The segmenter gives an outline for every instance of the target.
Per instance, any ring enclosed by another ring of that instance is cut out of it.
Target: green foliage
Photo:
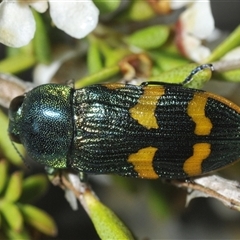
[[[19,166],[23,165],[22,159],[21,158],[14,148],[9,138],[7,130],[8,128],[8,119],[4,113],[0,110],[0,123],[1,121],[0,128],[0,156],[3,157],[3,156],[13,164]],[[18,147],[18,151],[22,154],[24,154],[24,149],[22,145],[17,145]]]
[[[35,194],[37,189],[39,191],[37,195],[39,197],[42,193],[46,191],[47,184],[47,180],[46,176],[42,175],[37,175],[29,177],[24,179],[22,171],[16,171],[9,175],[8,172],[8,162],[4,160],[0,160],[0,165],[0,220],[1,236],[8,239],[32,239],[31,235],[31,231],[29,231],[29,226],[33,227],[38,231],[51,236],[57,235],[56,234],[57,229],[53,220],[48,214],[41,210],[29,204],[27,204],[21,199],[26,199],[26,196],[29,196],[28,202],[34,198],[36,198]]]
[[[169,36],[170,31],[169,27],[168,27],[164,25],[157,25],[149,27],[137,31],[126,37],[126,42],[131,45],[133,45],[140,48],[145,49],[145,50],[158,48],[164,44],[167,40]]]
[[[99,72],[103,67],[102,58],[101,54],[99,50],[99,43],[98,41],[94,41],[94,38],[90,38],[90,41],[91,43],[87,53],[87,62],[89,74],[93,74]]]
[[[33,40],[33,46],[35,54],[35,56],[38,62],[46,64],[50,63],[51,57],[51,52],[49,39],[47,33],[46,27],[40,15],[40,14],[35,11],[33,11],[34,17],[36,22],[36,26],[37,30]]]
[[[121,2],[120,0],[109,1],[105,1],[93,0],[94,4],[97,6],[100,11],[100,13],[104,14],[106,13],[110,13],[116,10],[119,6]]]
[[[217,60],[224,56],[227,53],[231,50],[239,46],[240,46],[240,26],[238,26],[226,39],[215,48],[211,54],[207,59],[206,62],[212,62]]]
[[[13,49],[9,48],[10,56],[0,61],[0,72],[10,73],[15,74],[23,71],[28,69],[33,66],[36,62],[36,58],[32,53],[32,43],[30,43],[30,44],[21,48],[17,49]]]
[[[134,239],[131,233],[127,228],[113,212],[107,207],[103,204],[90,192],[85,192],[83,195],[84,200],[87,206],[86,207],[88,211],[88,213],[101,239],[125,239],[130,240]]]
[[[120,20],[125,21],[139,21],[137,22],[145,21],[154,17],[155,15],[154,11],[149,5],[147,2],[148,1],[136,0],[131,0],[133,1],[129,1],[129,5],[127,9],[121,13],[120,18]]]
[[[192,70],[198,66],[198,64],[191,63],[193,64],[190,64],[175,68],[171,70],[161,73],[158,75],[151,78],[150,77],[150,81],[157,81],[167,83],[172,83],[181,84],[183,81],[189,74]],[[212,75],[212,71],[208,68],[207,69],[203,69],[203,70],[198,72],[198,74],[194,75],[192,81],[191,81],[185,86],[192,88],[202,88],[205,83],[210,79]]]
[[[26,204],[24,205],[20,205],[19,207],[23,216],[23,217],[26,222],[27,223],[35,228],[39,231],[43,233],[51,236],[55,236],[57,232],[57,230],[54,222],[50,215],[43,211],[38,208],[31,205]]]

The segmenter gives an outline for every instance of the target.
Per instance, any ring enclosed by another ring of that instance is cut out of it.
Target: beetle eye
[[[25,97],[23,96],[19,96],[15,98],[11,101],[9,109],[9,117],[12,121],[13,120],[16,113],[19,109],[21,106],[23,102]]]
[[[17,143],[21,144],[22,143],[18,135],[16,135],[13,133],[9,133],[9,137],[11,141]]]

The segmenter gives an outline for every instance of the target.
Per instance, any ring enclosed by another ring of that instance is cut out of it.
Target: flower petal
[[[192,0],[188,0],[182,1],[171,0],[170,3],[171,9],[174,10],[182,8],[182,7],[187,5],[192,2]]]
[[[35,28],[36,28],[34,19],[31,11],[28,5],[22,4],[12,1],[5,1],[0,4],[0,42],[8,46],[13,47],[21,47],[28,44],[33,37],[35,32]]]
[[[50,81],[59,69],[61,67],[61,63],[60,61],[56,61],[49,65],[43,64],[41,63],[37,65],[36,66],[34,70],[33,75],[34,83],[37,85],[45,84],[50,82]]]
[[[210,49],[202,45],[201,41],[197,38],[188,34],[183,32],[184,33],[180,34],[179,35],[176,42],[179,49],[182,53],[182,54],[186,56],[192,60],[199,63],[203,62],[210,54]]]
[[[189,6],[181,15],[176,25],[176,42],[179,49],[183,54],[192,60],[200,63],[204,61],[210,54],[210,49],[202,45],[202,40],[207,38],[213,33],[214,29],[214,20],[211,12],[211,8],[209,0],[205,1],[196,1]]]
[[[187,10],[182,13],[180,17],[180,21],[184,24],[184,31],[190,33],[198,38],[203,39],[205,39],[213,32],[214,28],[214,21],[211,10],[210,2],[208,1],[195,1]]]
[[[79,0],[71,1],[58,0],[58,1],[53,0],[49,0],[50,8],[50,14],[53,21],[56,26],[64,31],[71,36],[77,38],[83,38],[93,30],[96,26],[98,22],[98,18],[99,12],[95,5],[93,4],[91,0],[87,0],[83,1]]]
[[[47,10],[48,6],[48,1],[46,0],[37,1],[33,1],[29,0],[28,3],[29,1],[29,5],[37,11],[41,13],[45,12]]]

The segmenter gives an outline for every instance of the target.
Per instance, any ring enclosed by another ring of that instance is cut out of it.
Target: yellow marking
[[[186,174],[188,174],[188,176],[197,176],[202,174],[202,162],[210,155],[211,151],[211,144],[207,143],[198,143],[193,146],[193,155],[184,162],[183,169]]]
[[[127,161],[132,164],[133,164],[134,168],[134,169],[138,174],[138,176],[142,178],[153,179],[159,178],[159,177],[154,170],[153,165],[153,159],[155,155],[155,154],[158,149],[153,147],[147,147],[142,149],[141,149],[136,153],[131,154],[128,159]]]
[[[108,83],[106,84],[101,84],[101,85],[106,87],[106,88],[114,90],[115,89],[120,89],[125,87],[125,84],[117,83]]]
[[[208,97],[204,95],[206,94],[204,93],[195,93],[193,99],[189,102],[187,110],[187,113],[192,119],[195,123],[196,124],[194,132],[197,135],[209,135],[213,126],[210,119],[205,115],[205,109]]]
[[[147,128],[148,129],[154,128],[157,129],[159,128],[155,115],[155,113],[156,107],[160,97],[164,94],[164,88],[159,86],[160,87],[154,86],[148,86],[144,88],[144,92],[142,96],[140,96],[140,97],[137,104],[129,110],[130,113],[132,118],[138,121],[138,123]]]
[[[219,96],[209,92],[203,92],[202,95],[208,98],[211,98],[216,100],[233,109],[240,114],[240,107],[235,104],[232,102],[223,97]]]

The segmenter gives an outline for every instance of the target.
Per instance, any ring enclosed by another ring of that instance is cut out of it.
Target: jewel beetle
[[[108,84],[94,85],[78,89],[68,86],[56,84],[49,84],[38,86],[27,93],[12,100],[9,112],[9,134],[12,141],[23,144],[31,158],[47,166],[59,169],[64,168],[71,168],[87,174],[116,174],[124,176],[152,179],[160,178],[169,179],[182,179],[201,175],[218,169],[237,161],[240,157],[240,107],[220,96],[202,90],[186,88],[179,84],[158,84],[144,83],[139,86],[127,84],[112,83]],[[192,71],[183,83],[188,83],[194,74],[207,66],[203,65]]]

